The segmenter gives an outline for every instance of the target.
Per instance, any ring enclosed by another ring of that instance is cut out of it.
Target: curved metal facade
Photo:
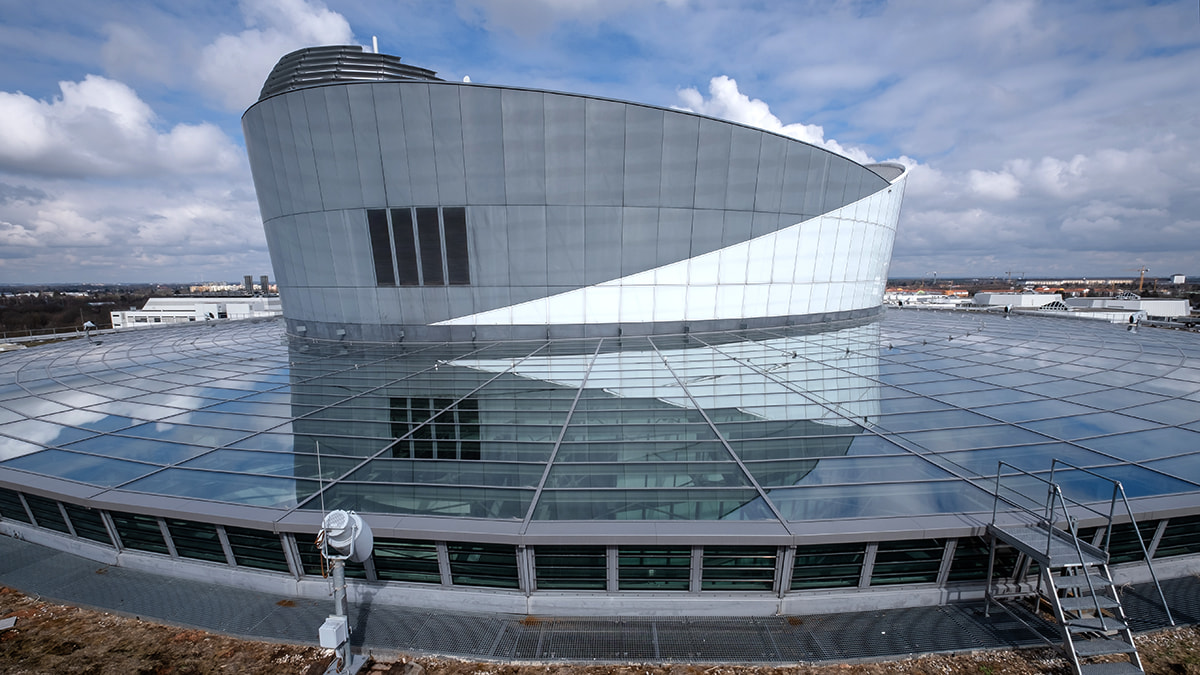
[[[604,99],[534,90],[383,76],[360,68],[342,73],[324,63],[320,77],[306,77],[305,61],[289,54],[268,80],[295,84],[271,88],[242,118],[254,179],[289,331],[310,337],[373,341],[649,334],[852,318],[878,312],[884,286],[904,184],[901,166],[866,167],[800,141],[695,114]],[[359,53],[358,60],[395,58]]]

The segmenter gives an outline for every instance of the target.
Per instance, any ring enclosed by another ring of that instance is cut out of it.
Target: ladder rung
[[[1085,596],[1068,597],[1059,599],[1060,607],[1065,611],[1095,611],[1098,604],[1101,609],[1109,609],[1119,607],[1120,603],[1110,597],[1102,595],[1097,595],[1094,600],[1091,596]]]
[[[1108,663],[1080,664],[1080,671],[1081,675],[1138,675],[1145,672],[1130,662],[1115,662]]]
[[[1087,657],[1112,654],[1127,654],[1136,652],[1136,646],[1119,639],[1090,639],[1088,640],[1081,640],[1073,643],[1076,654],[1081,657]]]
[[[1099,618],[1089,617],[1069,620],[1066,623],[1073,633],[1101,631],[1104,632],[1125,630],[1127,628],[1124,623],[1114,618],[1108,617]]]
[[[1052,577],[1055,587],[1061,589],[1069,589],[1088,588],[1088,580],[1090,579],[1093,588],[1104,588],[1113,586],[1113,583],[1104,577],[1095,574],[1081,575],[1061,576]]]

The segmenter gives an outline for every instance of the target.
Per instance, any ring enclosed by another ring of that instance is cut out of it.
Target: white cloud
[[[968,183],[971,190],[979,196],[990,199],[1003,201],[1015,199],[1020,195],[1021,187],[1020,183],[1015,176],[1007,172],[992,172],[976,170],[969,170],[968,175]]]
[[[818,125],[808,125],[800,123],[785,124],[771,112],[768,104],[759,99],[752,99],[740,92],[736,80],[722,74],[711,79],[709,85],[709,98],[707,99],[696,89],[688,88],[678,91],[682,109],[747,125],[788,136],[829,150],[865,164],[875,162],[860,148],[843,146],[835,140],[825,138],[824,129]]]
[[[202,50],[196,70],[197,77],[204,88],[231,110],[240,111],[254,103],[269,72],[282,55],[303,47],[333,44],[355,44],[352,30],[343,16],[326,8],[319,0],[312,2],[304,0],[242,0],[241,7],[247,28],[236,35],[222,34]]]
[[[0,92],[0,116],[5,122],[0,128],[0,170],[46,175],[115,176],[218,172],[230,170],[242,164],[241,151],[213,124],[178,124],[165,132],[159,132],[155,113],[128,85],[96,75],[89,75],[80,82],[59,82],[61,95],[50,101],[40,101],[21,93]]]

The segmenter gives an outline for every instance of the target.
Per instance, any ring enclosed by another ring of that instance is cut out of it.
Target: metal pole
[[[333,581],[334,616],[348,616],[344,560],[334,558],[331,562]],[[351,666],[350,639],[347,631],[347,638],[336,649],[334,666],[338,674],[351,672]]]

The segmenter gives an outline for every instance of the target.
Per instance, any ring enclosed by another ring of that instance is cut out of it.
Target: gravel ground
[[[253,675],[321,675],[330,659],[330,652],[316,647],[250,641],[184,628],[167,626],[102,612],[43,602],[0,586],[0,619],[16,617],[16,625],[0,633],[0,674],[128,674],[169,675],[235,673]],[[1068,664],[1052,649],[990,651],[948,655],[938,654],[894,661],[838,664],[799,664],[784,666],[646,664],[588,665],[549,663],[491,663],[419,656],[369,662],[364,671],[379,675],[542,675],[553,673],[572,675],[855,675],[972,673],[982,675],[1068,674]],[[1200,628],[1189,626],[1139,636],[1138,644],[1147,672],[1153,675],[1200,675]]]

